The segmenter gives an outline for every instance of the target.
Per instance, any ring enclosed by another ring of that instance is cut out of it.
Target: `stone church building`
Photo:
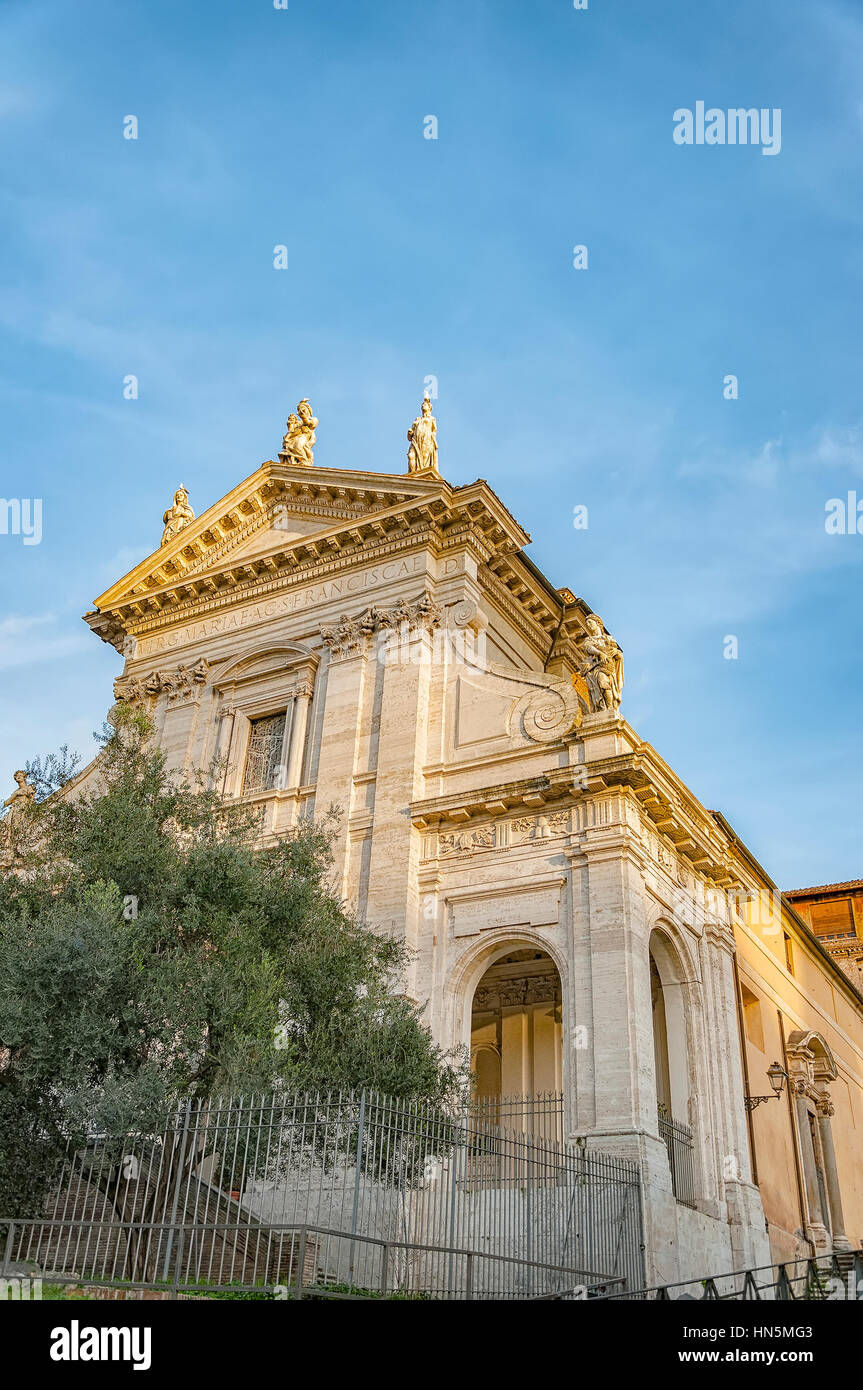
[[[412,426],[407,470],[381,473],[314,464],[315,419],[306,400],[289,420],[281,451],[198,517],[180,487],[157,550],[99,597],[85,621],[125,658],[115,697],[147,707],[172,765],[192,771],[222,760],[222,795],[259,804],[265,838],[286,835],[303,819],[341,808],[335,848],[339,891],[375,929],[405,938],[414,961],[404,991],[421,1005],[439,1043],[469,1045],[481,1103],[542,1095],[564,1138],[640,1160],[648,1282],[669,1281],[863,1245],[863,997],[720,815],[707,809],[622,716],[623,659],[619,647],[587,602],[548,580],[528,557],[529,536],[485,480],[453,488],[438,471],[436,429],[430,401]],[[530,1104],[508,1101],[513,1124],[529,1124]]]

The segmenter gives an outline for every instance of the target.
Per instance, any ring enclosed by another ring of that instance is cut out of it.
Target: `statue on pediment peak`
[[[409,449],[408,456],[409,473],[438,472],[438,448],[436,436],[436,422],[430,397],[426,395],[422,403],[421,415],[416,418],[408,432]]]
[[[303,466],[314,466],[314,447],[316,440],[316,430],[320,420],[314,416],[308,398],[299,401],[296,412],[289,415],[287,423],[287,431],[283,438],[280,455],[286,462]]]

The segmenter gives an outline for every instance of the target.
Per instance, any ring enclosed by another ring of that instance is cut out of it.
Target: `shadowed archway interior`
[[[515,949],[499,957],[485,972],[474,992],[471,1021],[471,1061],[475,1077],[474,1088],[477,1099],[486,1100],[501,1096],[534,1096],[544,1092],[559,1092],[562,1088],[561,977],[549,954],[535,948]]]

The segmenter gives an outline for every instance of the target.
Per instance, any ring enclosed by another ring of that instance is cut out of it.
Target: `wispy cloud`
[[[58,615],[52,612],[34,615],[10,616],[0,620],[0,669],[7,669],[50,661],[65,657],[83,650],[86,635],[58,629]]]

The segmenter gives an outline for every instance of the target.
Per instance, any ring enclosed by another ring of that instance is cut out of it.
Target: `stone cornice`
[[[424,830],[443,825],[450,826],[476,818],[503,815],[522,808],[534,811],[571,798],[573,778],[571,769],[561,769],[542,776],[490,786],[475,791],[456,793],[413,802],[409,808],[412,824],[418,829]]]
[[[184,623],[223,609],[258,600],[289,589],[319,582],[339,573],[355,568],[360,558],[364,565],[428,546],[435,552],[434,536],[426,530],[421,532],[401,533],[398,539],[388,539],[378,544],[367,544],[327,560],[315,555],[304,563],[298,560],[292,568],[276,575],[266,568],[262,578],[259,570],[244,579],[240,570],[254,570],[252,562],[230,572],[231,582],[224,590],[210,596],[208,589],[203,589],[165,609],[159,610],[152,617],[130,616],[138,605],[134,603],[120,606],[114,615],[86,615],[91,627],[98,628],[96,617],[114,616],[124,630],[138,636],[150,634],[180,622]]]
[[[263,511],[279,502],[289,510],[330,509],[363,515],[379,512],[428,495],[430,488],[421,482],[387,475],[363,474],[338,470],[304,469],[268,461],[164,545],[96,600],[98,608],[108,608],[132,592],[161,586],[151,582],[154,575],[173,575],[176,580],[202,557],[223,552],[225,542],[237,541],[252,533]]]
[[[541,659],[545,660],[550,653],[554,631],[558,620],[545,605],[538,610],[542,619],[526,608],[523,603],[498,577],[493,571],[486,567],[477,572],[479,583],[489,597]]]
[[[441,478],[298,467],[269,461],[101,596],[84,620],[101,638],[121,650],[127,635],[145,636],[240,603],[267,597],[297,584],[331,576],[357,565],[426,544],[437,558],[454,550],[469,549],[478,563],[478,578],[486,593],[545,664],[552,655],[565,658],[573,637],[583,633],[582,613],[590,610],[567,590],[555,591],[521,551],[530,538],[484,480],[454,488]],[[321,517],[323,528],[259,553],[242,554],[243,546],[266,529],[275,532],[285,515]]]
[[[330,529],[339,532],[345,520],[386,526],[387,520],[397,520],[400,513],[414,509],[445,517],[450,524],[479,524],[482,530],[496,532],[496,546],[515,550],[530,539],[487,485],[481,482],[454,489],[442,478],[424,479],[411,475],[385,475],[336,470],[298,468],[268,460],[260,468],[97,599],[99,609],[114,608],[121,599],[178,583],[191,568],[200,569],[200,560],[225,554],[225,544],[245,537],[259,528],[262,514],[279,504],[289,512],[330,515],[340,524]],[[330,532],[314,533],[321,540]]]
[[[593,798],[605,791],[630,795],[636,807],[691,865],[698,874],[723,888],[734,880],[727,847],[704,812],[699,823],[680,802],[647,755],[629,753],[580,765],[553,769],[542,776],[515,780],[465,792],[456,792],[411,803],[410,812],[413,825],[422,830],[506,814],[519,807],[556,809]]]
[[[296,490],[296,508],[308,508],[302,489],[371,496],[384,506],[306,536],[293,538],[287,545],[264,553],[238,557],[232,566],[225,553],[266,525],[284,493],[286,478],[271,475],[275,465],[263,465],[271,472],[254,477],[228,497],[237,518],[234,537],[227,539],[222,528],[224,503],[187,527],[169,544],[103,595],[85,620],[103,639],[119,647],[125,634],[143,635],[238,602],[264,597],[298,582],[304,583],[389,555],[426,544],[436,556],[453,547],[471,547],[482,566],[497,552],[514,549],[528,538],[485,483],[454,490],[442,480],[426,480],[421,495],[395,499],[397,505],[385,506],[395,496],[394,479],[388,478],[391,490],[337,487],[333,480],[287,479]],[[282,473],[298,472],[279,466]],[[339,478],[363,476],[338,474]]]

